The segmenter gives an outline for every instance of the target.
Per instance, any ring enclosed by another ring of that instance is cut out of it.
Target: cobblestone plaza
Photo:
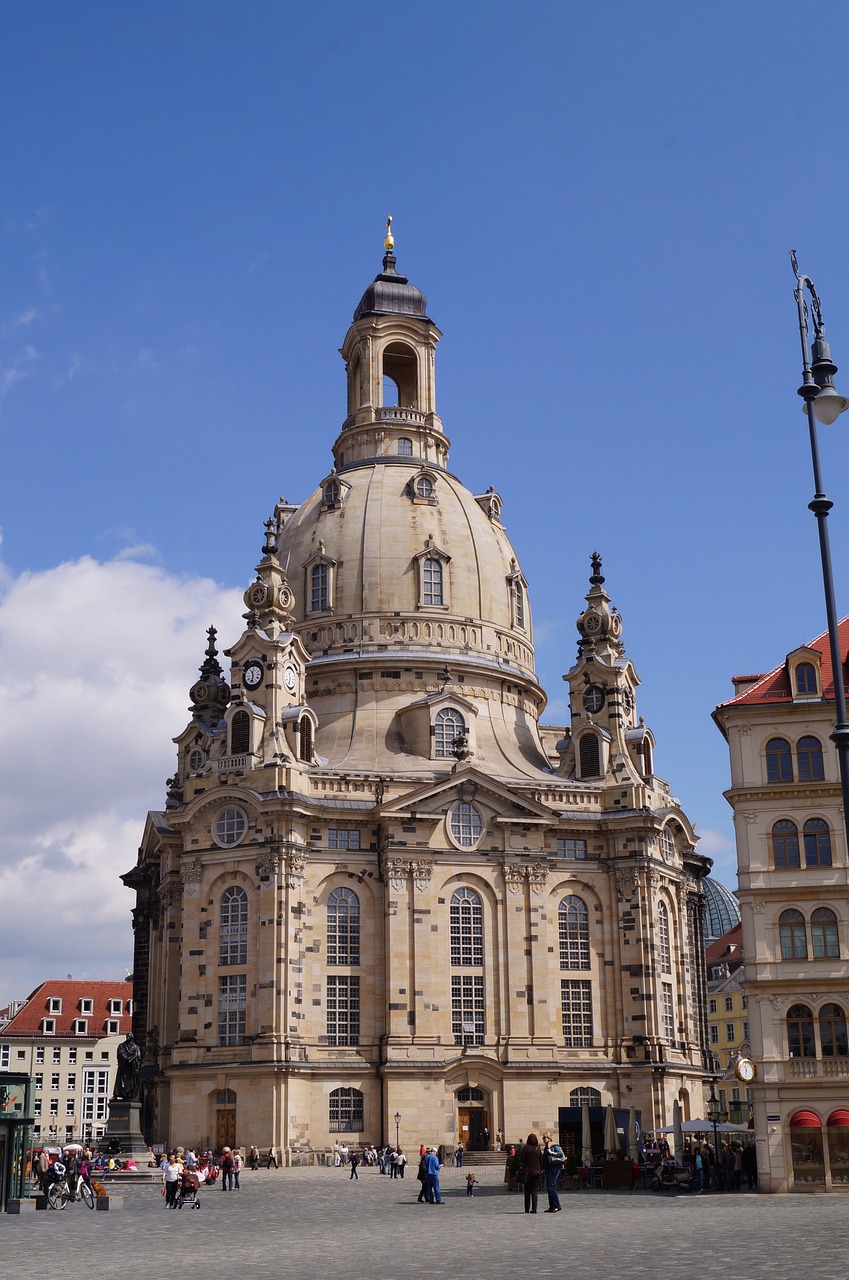
[[[393,1181],[368,1168],[353,1182],[344,1168],[245,1171],[240,1193],[223,1193],[220,1183],[203,1194],[201,1211],[165,1212],[158,1184],[127,1188],[122,1213],[92,1213],[79,1203],[63,1211],[0,1217],[0,1252],[5,1280],[57,1272],[69,1265],[105,1280],[131,1275],[163,1276],[193,1272],[322,1280],[340,1275],[379,1280],[438,1275],[465,1280],[499,1280],[532,1271],[535,1276],[585,1280],[695,1275],[702,1279],[742,1274],[749,1280],[807,1275],[823,1280],[846,1280],[845,1207],[838,1196],[759,1196],[755,1194],[668,1197],[647,1192],[579,1192],[562,1195],[563,1213],[545,1216],[543,1196],[537,1223],[524,1215],[522,1196],[505,1192],[497,1169],[475,1170],[481,1182],[473,1200],[465,1197],[464,1171],[451,1169],[443,1173],[444,1208],[416,1204],[419,1185],[414,1177]]]

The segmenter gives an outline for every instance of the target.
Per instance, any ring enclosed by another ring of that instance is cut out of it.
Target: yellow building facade
[[[211,630],[164,809],[149,815],[136,867],[123,878],[135,891],[135,1034],[145,1046],[143,1077],[146,1136],[151,1140],[275,1145],[289,1158],[331,1145],[340,1132],[353,1142],[394,1140],[398,1114],[401,1141],[478,1145],[558,1126],[561,1110],[585,1101],[640,1109],[645,1127],[668,1122],[674,1098],[700,1108],[708,1050],[702,881],[710,862],[696,853],[693,827],[654,768],[655,741],[637,711],[637,677],[596,556],[576,628],[578,655],[566,674],[571,714],[569,727],[541,724],[546,697],[536,678],[529,587],[503,525],[498,492],[471,493],[449,469],[449,441],[436,410],[436,329],[419,290],[398,273],[390,237],[382,270],[363,295],[342,346],[348,400],[328,471],[299,506],[281,501],[267,526],[256,577],[245,592],[245,630],[221,656]]]

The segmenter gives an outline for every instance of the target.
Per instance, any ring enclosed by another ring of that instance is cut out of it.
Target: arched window
[[[426,476],[420,476],[415,483],[415,493],[417,498],[424,499],[428,499],[432,497],[434,490],[434,486],[432,480]]]
[[[816,680],[816,674],[814,666],[809,663],[800,663],[795,670],[795,675],[796,691],[797,695],[811,695],[816,694],[817,689]]]
[[[340,887],[331,891],[328,897],[327,914],[327,931],[326,948],[328,965],[341,965],[358,966],[360,962],[360,908],[358,896],[348,887]]]
[[[331,1091],[329,1097],[329,1131],[334,1132],[362,1132],[364,1128],[364,1097],[362,1092],[354,1088],[338,1088]]]
[[[483,1102],[487,1099],[483,1090],[476,1088],[462,1088],[456,1092],[456,1100],[458,1103]]]
[[[586,970],[590,968],[589,933],[588,909],[585,902],[577,896],[567,896],[560,903],[559,918],[560,968]]]
[[[216,1098],[216,1103],[220,1106],[229,1106],[236,1105],[237,1100],[237,1096],[235,1091],[231,1089],[226,1089],[217,1091]]]
[[[221,897],[219,918],[220,933],[219,965],[245,965],[247,961],[248,923],[248,897],[246,892],[241,886],[233,886],[226,889]]]
[[[338,480],[331,480],[324,486],[324,501],[327,506],[332,506],[339,502],[341,494],[341,488]]]
[[[512,584],[514,625],[518,628],[525,629],[525,594],[523,585],[519,577],[514,577]]]
[[[671,823],[667,823],[662,829],[660,838],[661,842],[661,851],[663,858],[667,861],[673,861],[676,853],[676,847],[674,831]]]
[[[411,439],[402,437],[397,440],[397,454],[400,456],[413,456],[413,443]]]
[[[455,966],[483,966],[483,956],[482,904],[479,895],[470,888],[462,887],[453,893],[450,904],[450,940],[451,964]]]
[[[587,733],[580,739],[579,750],[580,774],[582,778],[596,777],[600,776],[600,747],[598,737],[592,733]]]
[[[807,866],[832,866],[832,855],[829,825],[824,820],[817,818],[812,818],[805,822],[803,830],[803,838],[805,854],[805,862]]]
[[[313,756],[313,727],[312,722],[307,715],[303,715],[298,724],[299,744],[299,759],[304,762],[311,763]]]
[[[668,909],[665,903],[661,902],[658,909],[658,952],[661,973],[671,973],[671,955],[669,921]]]
[[[434,755],[441,758],[452,757],[455,739],[466,733],[466,725],[463,717],[460,712],[452,708],[444,708],[437,713],[434,722]]]
[[[248,712],[244,709],[235,711],[231,723],[231,735],[230,747],[232,755],[246,754],[250,748],[250,717]]]
[[[818,781],[824,779],[824,767],[821,741],[813,736],[804,736],[797,742],[797,757],[798,781]]]
[[[816,1057],[813,1018],[811,1011],[807,1006],[800,1004],[795,1004],[788,1009],[786,1020],[789,1056],[793,1058],[798,1057]]]
[[[781,913],[779,920],[781,959],[808,959],[807,943],[804,917],[800,911],[793,909],[788,909]]]
[[[450,828],[452,837],[457,844],[464,848],[472,848],[480,840],[483,830],[483,824],[480,812],[475,805],[467,802],[460,802],[453,806],[450,813]]]
[[[431,557],[424,558],[422,573],[422,597],[424,605],[442,606],[444,598],[443,587],[443,566],[439,559]]]
[[[569,1097],[569,1105],[572,1107],[577,1107],[585,1105],[591,1106],[600,1107],[602,1103],[601,1093],[596,1089],[589,1087],[581,1087],[571,1091]]]
[[[818,907],[811,914],[811,937],[813,958],[838,958],[840,954],[837,920],[833,911],[826,907]]]
[[[794,822],[785,819],[777,821],[773,826],[771,836],[772,841],[773,861],[776,868],[800,867],[800,855],[798,830]]]
[[[839,1004],[833,1003],[827,1003],[820,1008],[818,1015],[821,1053],[822,1057],[842,1057],[849,1055],[849,1047],[847,1043],[847,1028],[845,1012]]]
[[[313,566],[310,573],[310,606],[311,612],[318,612],[327,610],[329,605],[328,590],[328,565],[324,563],[318,563]]]
[[[782,738],[773,738],[767,743],[766,750],[767,778],[769,783],[793,782],[792,756],[789,741]]]

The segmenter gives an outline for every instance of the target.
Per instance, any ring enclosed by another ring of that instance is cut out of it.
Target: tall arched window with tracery
[[[437,713],[434,722],[434,756],[441,758],[452,757],[455,739],[465,734],[466,728],[465,721],[460,712],[452,708],[444,708]]]
[[[786,1019],[789,1057],[793,1058],[806,1057],[816,1057],[813,1016],[809,1007],[802,1004],[795,1004],[788,1009]]]
[[[661,902],[658,908],[657,924],[658,928],[658,952],[660,971],[665,974],[672,973],[669,918],[668,909],[665,903]]]
[[[483,910],[480,896],[469,887],[461,887],[453,893],[450,903],[450,956],[452,968],[465,969],[483,967]],[[455,1045],[484,1044],[485,1022],[484,973],[451,973],[452,1031]]]
[[[328,965],[360,966],[360,906],[357,894],[347,887],[339,887],[332,890],[328,896],[327,916],[326,956]]]
[[[811,914],[811,930],[812,952],[814,958],[839,958],[840,952],[837,919],[834,912],[826,907],[818,907]]]
[[[248,895],[241,886],[231,886],[224,891],[220,900],[219,916],[220,934],[219,965],[247,965],[248,931]]]
[[[424,560],[422,568],[422,603],[427,606],[442,606],[444,602],[443,579],[443,566],[440,560],[434,557],[429,557]]]
[[[587,905],[580,897],[569,895],[561,901],[558,914],[559,924],[560,968],[568,970],[590,970],[589,920]]]
[[[779,918],[779,931],[781,956],[782,960],[808,958],[805,918],[801,912],[795,909],[789,909],[782,912]]]

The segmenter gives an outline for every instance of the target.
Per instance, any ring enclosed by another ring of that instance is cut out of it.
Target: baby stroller
[[[201,1179],[196,1171],[189,1169],[184,1169],[180,1179],[180,1187],[176,1203],[178,1209],[186,1206],[197,1209],[201,1207],[198,1195]]]

